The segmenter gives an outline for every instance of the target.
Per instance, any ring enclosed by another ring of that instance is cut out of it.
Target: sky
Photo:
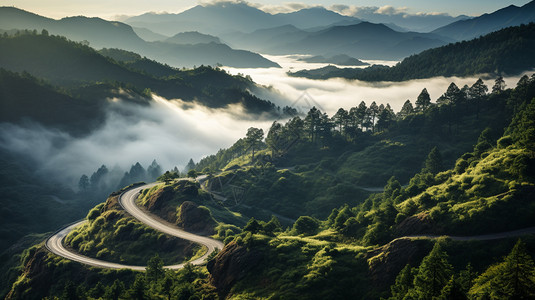
[[[67,16],[76,16],[80,15],[110,19],[120,15],[137,15],[147,12],[168,12],[177,13],[199,4],[197,0],[96,0],[89,1],[83,0],[0,0],[0,6],[13,6],[52,18],[61,18]],[[285,7],[290,3],[299,3],[307,5],[321,5],[328,7],[337,4],[360,6],[371,6],[380,7],[388,5],[398,8],[407,8],[409,13],[431,13],[435,12],[446,13],[455,16],[462,14],[475,16],[494,11],[512,4],[519,6],[526,4],[530,0],[451,0],[447,1],[439,0],[324,0],[307,0],[287,1],[265,0],[253,0],[249,2],[271,7],[280,5]]]

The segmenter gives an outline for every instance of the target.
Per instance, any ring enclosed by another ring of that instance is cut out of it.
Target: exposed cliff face
[[[34,292],[33,297],[27,293],[30,289],[42,291],[44,290],[48,291],[53,282],[46,260],[48,253],[44,247],[40,247],[35,250],[32,250],[21,274],[6,297],[6,299],[39,299]]]
[[[142,202],[142,204],[147,210],[172,223],[177,223],[179,216],[179,207],[186,201],[195,201],[199,199],[198,183],[187,180],[181,180],[170,185],[166,185],[149,194]]]
[[[433,227],[433,222],[429,214],[424,212],[408,217],[399,224],[396,229],[396,235],[401,237],[402,236],[406,236],[430,233]]]
[[[159,189],[150,195],[145,203],[145,207],[151,212],[156,214],[162,218],[170,222],[175,223],[177,219],[176,212],[176,207],[169,205],[175,197],[176,191],[172,186],[164,186],[163,188]]]
[[[378,290],[383,290],[388,288],[394,281],[398,273],[408,264],[412,266],[417,266],[421,260],[429,251],[431,247],[430,241],[422,240],[414,240],[407,238],[399,238],[379,248],[369,252],[368,255],[369,272],[371,280]]]
[[[244,246],[242,246],[234,241],[226,245],[216,257],[208,263],[207,268],[210,273],[209,279],[212,285],[216,287],[221,298],[225,298],[228,293],[236,282],[246,276],[248,272],[252,270],[263,258],[263,256],[261,252],[257,250],[249,250]]]

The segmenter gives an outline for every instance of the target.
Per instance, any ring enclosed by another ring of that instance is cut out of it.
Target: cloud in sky
[[[103,0],[83,1],[61,0],[2,0],[2,5],[9,6],[14,6],[53,18],[58,18],[81,15],[108,18],[124,15],[137,15],[152,11],[178,13],[190,8],[200,3],[198,0],[160,0],[156,1],[136,0],[115,0],[111,1]],[[470,15],[479,15],[483,13],[494,11],[512,4],[517,5],[524,5],[530,0],[495,0],[475,1],[453,0],[440,2],[424,0],[403,1],[403,6],[409,6],[411,14],[437,12],[455,15],[463,14]],[[249,2],[257,6],[264,7],[268,10],[273,11],[309,6],[321,5],[327,7],[335,5],[355,6],[355,0],[306,0],[296,1],[272,0],[253,0]],[[378,7],[399,5],[399,1],[385,0],[360,0],[358,6],[363,7],[371,6]]]

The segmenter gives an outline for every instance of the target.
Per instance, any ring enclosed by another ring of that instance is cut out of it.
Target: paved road
[[[401,239],[437,239],[443,237],[448,238],[452,240],[459,241],[480,241],[500,239],[506,238],[523,236],[524,235],[535,234],[535,227],[526,228],[512,231],[489,234],[472,236],[460,236],[438,235],[421,235],[405,236],[397,238],[391,241],[392,242]]]
[[[208,250],[203,256],[187,263],[196,265],[200,265],[204,263],[206,258],[215,250],[223,248],[223,243],[217,240],[202,236],[197,235],[184,231],[169,223],[168,223],[146,213],[137,206],[135,202],[141,190],[155,186],[160,183],[153,183],[134,188],[127,191],[119,196],[119,202],[124,209],[135,218],[142,222],[146,225],[169,235],[188,240],[205,246]],[[75,261],[92,266],[105,268],[120,269],[125,268],[140,271],[145,271],[145,266],[135,266],[119,264],[91,258],[84,256],[63,247],[63,240],[74,228],[83,224],[88,221],[84,220],[68,226],[58,232],[46,240],[45,245],[48,250],[55,254],[66,258]],[[176,265],[166,266],[164,268],[173,269],[178,269],[183,268],[186,263]]]

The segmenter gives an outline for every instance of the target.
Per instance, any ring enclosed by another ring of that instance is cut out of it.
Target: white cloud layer
[[[42,175],[57,178],[60,182],[75,185],[82,174],[92,174],[102,163],[111,168],[115,166],[127,171],[133,163],[138,162],[147,167],[154,158],[167,170],[175,166],[183,167],[191,157],[197,162],[201,157],[217,152],[221,148],[228,147],[245,135],[247,128],[253,126],[268,129],[271,122],[243,118],[243,109],[239,106],[233,106],[226,109],[210,109],[196,104],[190,105],[186,109],[183,102],[179,100],[169,101],[154,95],[154,102],[149,106],[142,106],[125,103],[121,100],[111,101],[106,121],[103,127],[82,138],[75,138],[63,132],[47,129],[35,124],[20,126],[9,124],[0,124],[0,145],[4,148],[29,157],[33,160]]]

